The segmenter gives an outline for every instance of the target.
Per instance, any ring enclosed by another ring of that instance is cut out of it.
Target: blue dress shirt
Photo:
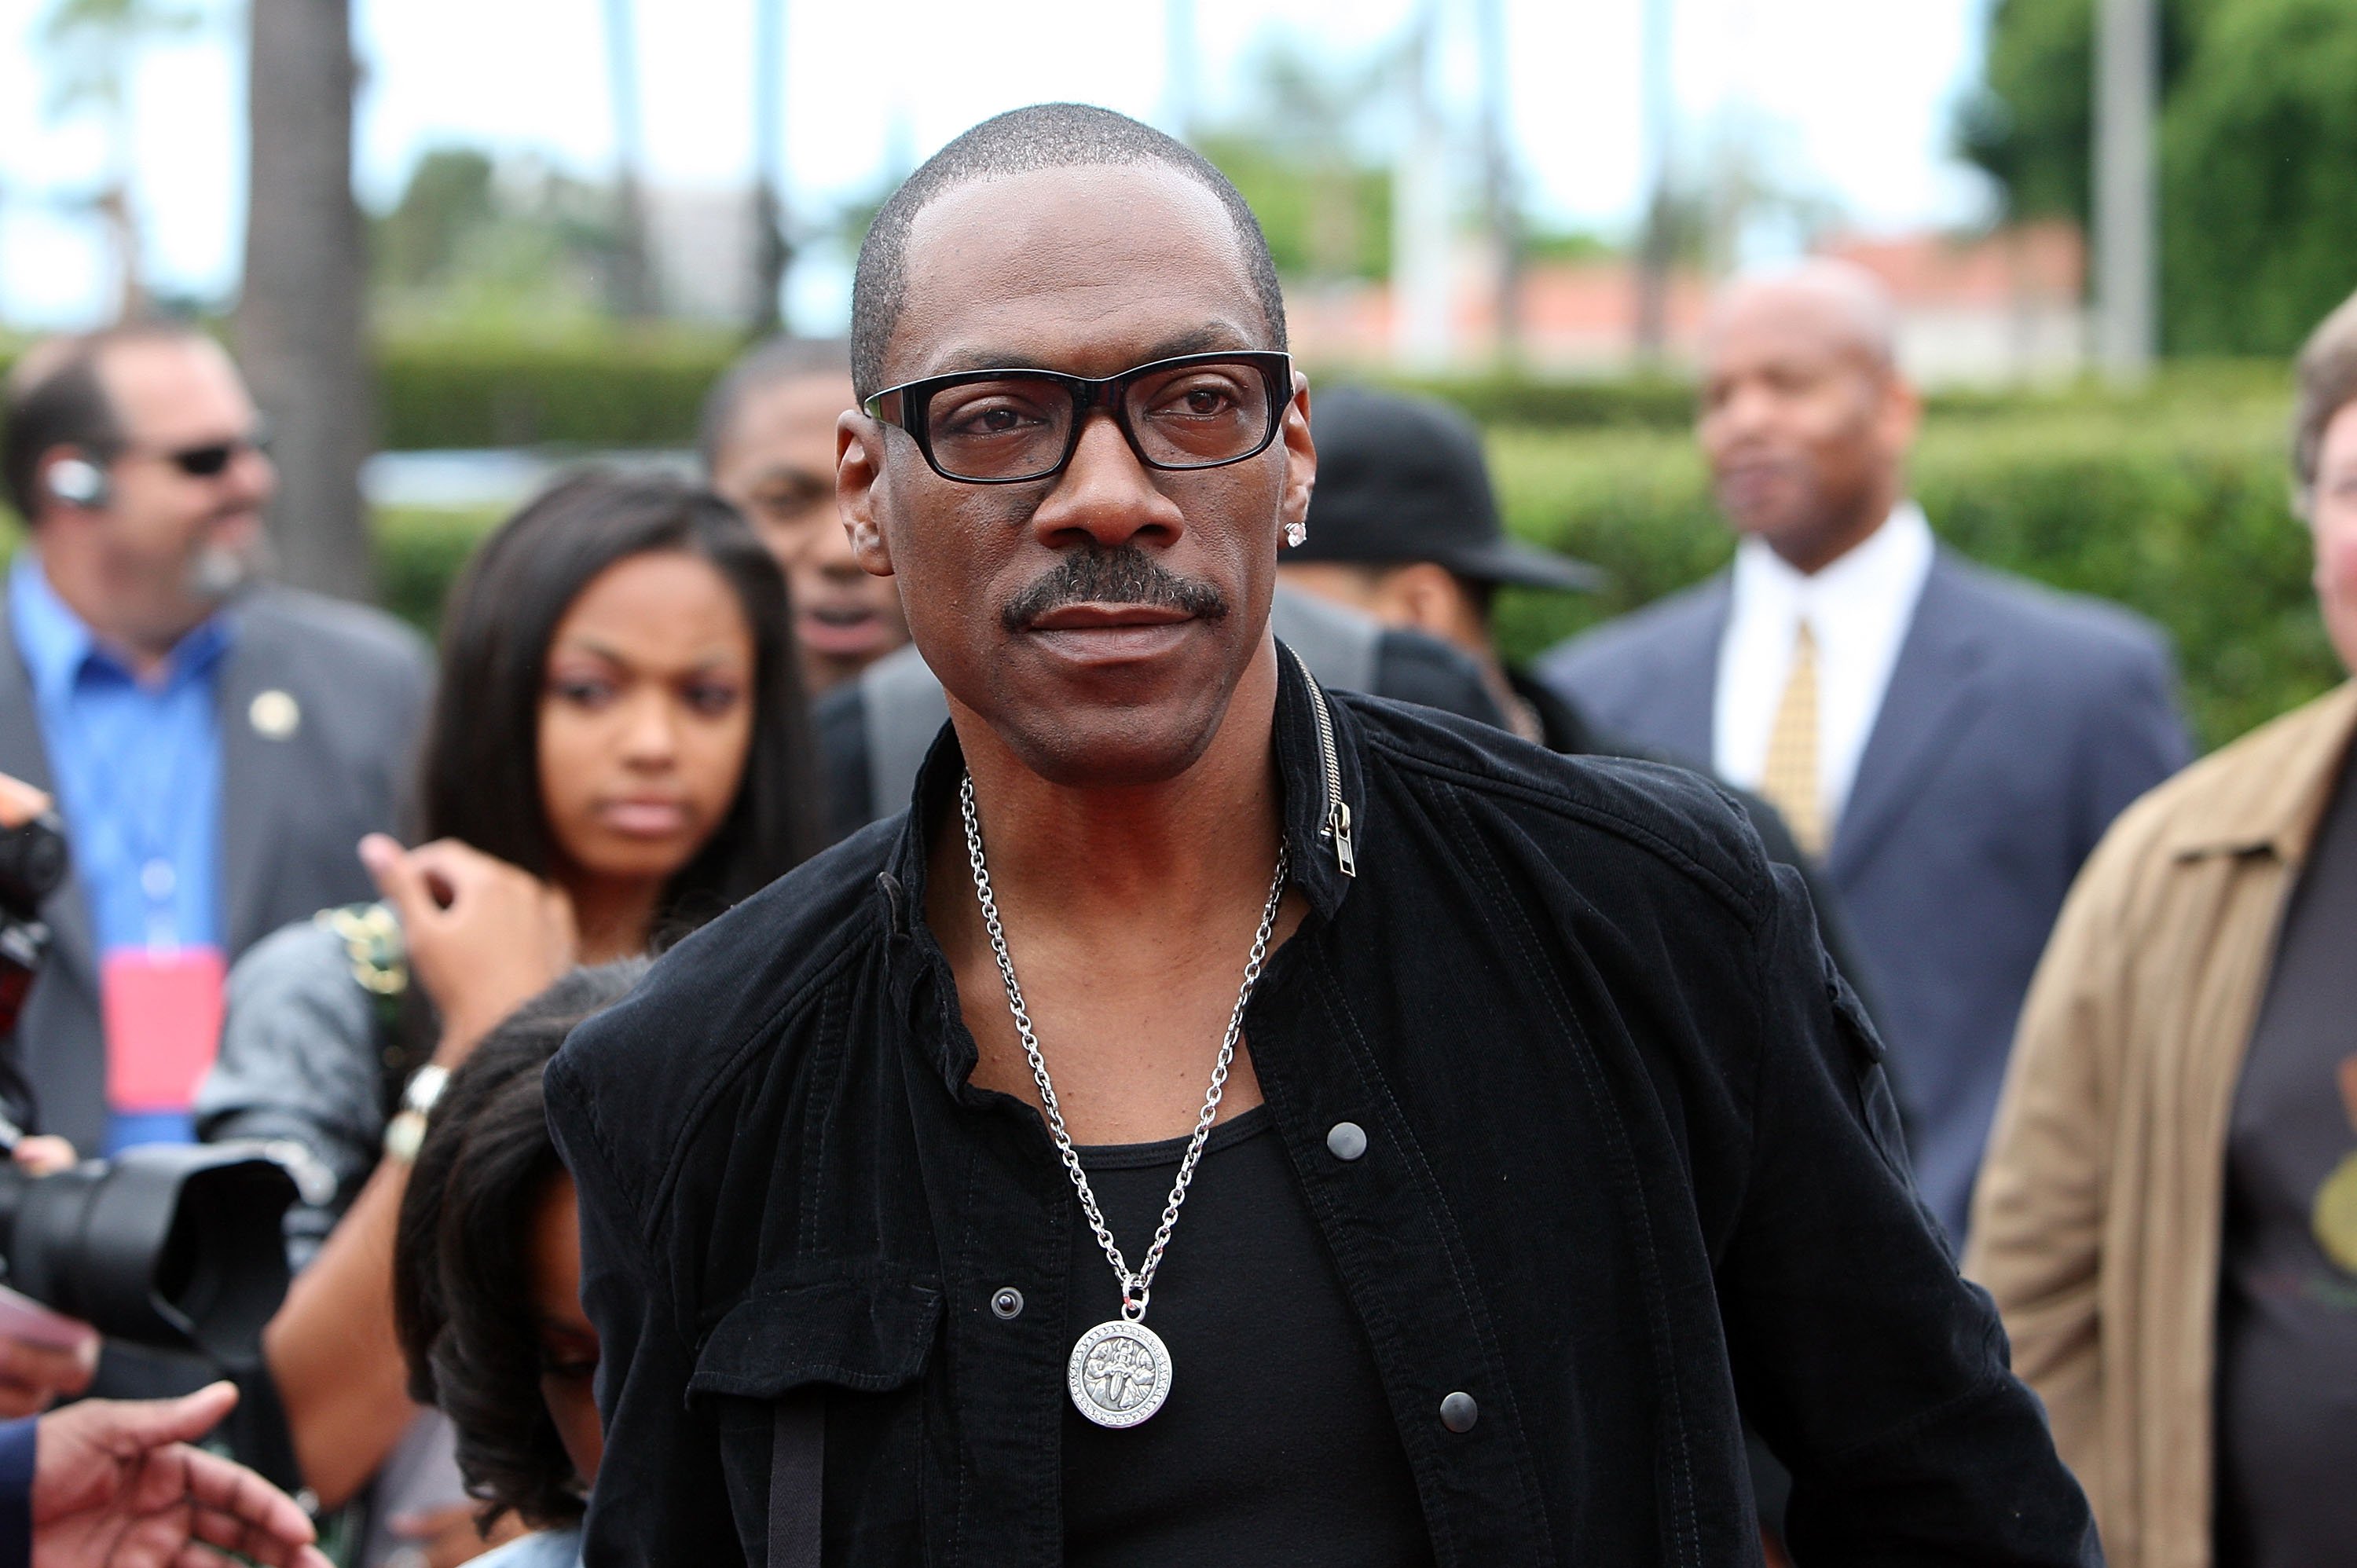
[[[217,616],[186,635],[154,677],[143,682],[57,596],[31,549],[17,554],[7,585],[10,622],[28,673],[52,777],[100,953],[221,946],[224,922],[220,892],[221,743],[215,688],[230,640],[227,623]],[[187,1112],[110,1112],[107,1153],[142,1143],[191,1141],[194,1124]]]

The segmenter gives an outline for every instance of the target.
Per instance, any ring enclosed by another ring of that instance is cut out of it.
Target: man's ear
[[[879,493],[885,483],[883,460],[884,425],[854,408],[840,414],[837,426],[837,504],[855,559],[864,571],[879,577],[892,576],[894,570],[883,524]]]
[[[1315,479],[1317,458],[1310,426],[1310,397],[1308,378],[1297,371],[1293,377],[1293,396],[1285,412],[1278,437],[1286,455],[1286,478],[1278,518],[1281,527],[1302,521],[1308,517]]]
[[[1922,415],[1921,395],[1907,378],[1894,371],[1889,374],[1884,389],[1880,415],[1883,440],[1888,449],[1902,456],[1913,445],[1921,426]]]

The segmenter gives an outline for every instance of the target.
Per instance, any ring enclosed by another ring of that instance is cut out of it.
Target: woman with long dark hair
[[[389,1305],[393,1227],[425,1120],[444,1082],[492,1026],[574,965],[642,954],[782,874],[813,846],[812,757],[781,576],[748,526],[719,499],[671,479],[591,473],[558,484],[492,533],[468,565],[446,611],[441,674],[420,772],[420,848],[373,837],[360,847],[385,898],[281,931],[256,947],[231,973],[221,1055],[198,1100],[200,1133],[208,1139],[258,1138],[279,1144],[306,1179],[289,1237],[300,1273],[264,1344],[304,1482],[331,1509],[351,1497],[385,1463],[410,1421]]]

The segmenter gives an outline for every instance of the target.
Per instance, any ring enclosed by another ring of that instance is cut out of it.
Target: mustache
[[[1226,596],[1213,585],[1170,572],[1133,543],[1108,548],[1092,545],[1068,553],[1056,565],[1011,598],[1002,610],[1002,623],[1008,632],[1019,632],[1050,611],[1073,604],[1135,604],[1170,608],[1207,621],[1223,618],[1230,610]]]

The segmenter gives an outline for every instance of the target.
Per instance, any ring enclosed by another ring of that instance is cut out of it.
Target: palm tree
[[[90,205],[102,219],[117,257],[119,271],[118,315],[125,318],[136,316],[146,304],[138,211],[130,193],[133,124],[130,81],[139,52],[146,43],[189,33],[201,25],[202,16],[195,10],[156,4],[155,0],[61,0],[42,27],[41,41],[53,72],[48,108],[53,118],[88,110],[102,119],[107,145],[106,170]]]
[[[609,102],[616,142],[617,164],[617,230],[612,282],[614,307],[627,317],[645,317],[655,313],[655,295],[648,240],[643,173],[644,156],[631,0],[605,0],[604,12],[608,50]]]
[[[754,291],[750,332],[757,338],[776,334],[786,328],[782,292],[792,257],[783,199],[787,174],[784,144],[786,0],[757,0],[754,102],[756,180],[753,199],[754,249],[752,259]]]
[[[250,183],[243,285],[234,324],[240,353],[256,397],[275,428],[282,483],[271,529],[284,577],[300,585],[352,597],[369,597],[374,582],[358,476],[374,440],[374,410],[366,342],[364,232],[351,185],[352,102],[357,73],[350,43],[350,0],[250,0]]]

